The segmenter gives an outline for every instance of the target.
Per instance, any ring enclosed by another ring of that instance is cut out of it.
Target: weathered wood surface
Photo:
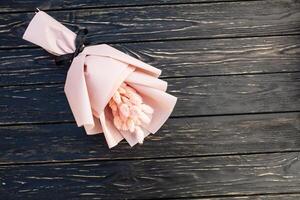
[[[292,0],[271,0],[267,1],[224,2],[217,3],[203,4],[190,4],[141,7],[130,7],[122,9],[118,8],[81,10],[59,11],[53,11],[48,13],[60,21],[66,23],[71,26],[75,25],[87,27],[89,30],[88,39],[94,43],[112,43],[131,41],[148,41],[157,40],[210,38],[252,36],[295,34],[300,34],[300,2]],[[21,38],[30,19],[33,17],[34,13],[15,13],[15,14],[0,15],[0,48],[33,46],[34,45],[20,39]]]
[[[175,78],[168,79],[168,91],[172,94],[179,98],[172,116],[184,116],[215,115],[246,113],[278,112],[299,110],[300,106],[300,73],[285,73],[283,74],[271,74],[224,76],[205,77]],[[64,84],[51,84],[47,85],[8,86],[0,88],[0,125],[10,124],[28,123],[73,121],[73,117],[69,108],[63,89]]]
[[[8,1],[0,1],[0,192],[0,199],[169,199],[212,199],[216,200],[239,199],[300,199],[299,163],[300,131],[300,56],[300,1],[292,0],[241,1],[221,0],[205,0],[109,1],[105,0],[45,1]],[[49,14],[71,27],[76,24],[89,28],[89,40],[93,43],[109,43],[127,53],[163,70],[163,76],[169,83],[169,92],[180,98],[172,116],[158,133],[148,137],[143,146],[130,147],[125,141],[109,151],[103,135],[87,136],[82,128],[77,128],[63,92],[63,86],[67,69],[55,66],[52,57],[36,46],[20,39],[33,14],[34,7],[49,10]]]
[[[89,160],[130,159],[151,158],[204,156],[236,154],[250,153],[300,151],[300,113],[284,113],[280,114],[246,115],[231,116],[201,117],[169,119],[160,131],[154,135],[148,136],[142,147],[138,145],[132,148],[125,142],[114,148],[109,150],[105,141],[103,134],[92,136],[87,136],[82,128],[77,128],[76,123],[58,124],[30,125],[12,126],[0,126],[0,164],[17,163],[50,162],[62,161]]]
[[[178,41],[154,42],[138,43],[115,45],[113,46],[143,61],[163,70],[162,77],[172,77],[203,76],[218,75],[259,73],[288,72],[300,71],[299,64],[300,66],[300,36],[290,36],[288,37],[274,37],[230,39],[202,40]],[[66,74],[67,68],[55,65],[53,57],[46,52],[39,48],[34,49],[22,49],[0,50],[0,64],[1,62],[0,74],[1,80],[0,85],[32,84],[64,82]]]
[[[241,196],[233,195],[229,197],[224,197],[200,198],[192,198],[195,200],[232,200],[299,200],[300,198],[300,194],[290,193],[284,193],[286,194],[276,195],[268,195],[264,194],[260,195],[245,195]],[[180,199],[175,199],[178,200]]]
[[[300,169],[299,152],[295,153],[267,154],[250,155],[207,157],[182,158],[172,159],[150,159],[134,160],[71,163],[46,164],[38,165],[0,166],[1,181],[0,196],[10,198],[57,199],[70,199],[82,197],[88,199],[96,198],[99,199],[141,199],[184,197],[193,197],[225,195],[236,195],[247,194],[300,192]]]
[[[233,0],[142,0],[144,1],[138,0],[66,0],[62,1],[60,0],[42,1],[38,0],[24,1],[6,0],[4,1],[0,1],[0,13],[11,12],[22,12],[26,11],[29,12],[33,12],[36,7],[42,10],[53,10],[86,9],[98,7],[102,8],[113,7],[135,6],[148,5],[172,4],[193,3],[203,3],[231,1]]]

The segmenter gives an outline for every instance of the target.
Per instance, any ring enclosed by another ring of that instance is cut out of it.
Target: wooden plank
[[[212,196],[223,195],[239,195],[298,192],[299,194],[300,176],[299,172],[300,168],[299,153],[284,153],[280,154],[266,154],[231,156],[182,158],[172,159],[152,159],[148,160],[112,161],[73,163],[66,163],[35,165],[0,166],[1,188],[0,198],[4,199],[19,198],[44,199],[73,199],[81,197],[90,199],[94,198],[103,199],[144,199]]]
[[[291,0],[269,0],[266,1],[226,2],[203,4],[166,5],[160,6],[138,7],[129,7],[122,9],[117,8],[63,11],[53,11],[48,13],[60,21],[72,26],[76,25],[87,27],[89,31],[88,39],[93,43],[108,43],[115,42],[161,40],[203,38],[211,38],[253,36],[280,35],[287,34],[300,34],[300,2]],[[33,45],[21,39],[26,27],[33,16],[33,13],[17,13],[13,14],[0,15],[0,48],[28,47]]]
[[[196,77],[190,78],[176,78],[168,79],[169,86],[168,91],[179,98],[172,116],[218,115],[223,114],[251,113],[264,112],[299,111],[300,107],[300,95],[299,91],[300,83],[300,73],[285,73],[283,74],[240,75],[234,76]],[[0,124],[30,123],[33,122],[53,122],[72,121],[73,117],[70,111],[63,89],[63,84],[52,84],[48,85],[9,86],[0,88]]]
[[[300,137],[299,133],[300,129],[300,113],[284,113],[280,114],[270,114],[250,115],[232,116],[204,117],[169,119],[158,133],[147,138],[142,146],[137,145],[132,149],[125,141],[109,151],[103,135],[87,136],[82,128],[77,128],[76,124],[56,124],[34,125],[6,126],[0,126],[0,164],[16,163],[43,162],[84,160],[130,159],[175,157],[219,155],[230,154],[240,154],[266,152],[300,151]]]
[[[285,193],[285,194],[267,195],[249,195],[237,196],[235,195],[226,197],[216,198],[215,197],[209,198],[194,198],[192,199],[199,200],[235,200],[283,200],[281,199],[288,200],[299,200],[300,198],[300,194],[293,194]]]
[[[33,12],[36,7],[42,10],[47,10],[82,9],[92,8],[99,7],[103,8],[110,7],[134,6],[149,5],[171,4],[194,3],[214,2],[223,1],[221,2],[228,1],[233,1],[231,0],[142,0],[144,1],[136,0],[113,0],[115,1],[107,0],[66,0],[62,1],[60,0],[42,1],[37,0],[25,1],[27,2],[21,1],[8,0],[4,1],[0,1],[0,13],[7,12],[23,12],[25,11],[29,12]]]
[[[204,40],[177,41],[157,42],[135,43],[130,44],[114,45],[113,46],[135,57],[163,70],[162,77],[201,76],[236,74],[242,74],[298,71],[300,63],[300,36],[286,36],[284,37],[275,37],[228,39]],[[55,65],[52,57],[46,52],[41,49],[15,49],[11,50],[0,50],[0,61],[1,65],[0,72],[1,81],[0,85],[9,85],[64,82],[67,68]]]

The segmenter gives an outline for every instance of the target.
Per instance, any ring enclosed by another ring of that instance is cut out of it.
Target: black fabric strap
[[[75,46],[76,48],[74,52],[73,53],[63,54],[65,55],[56,56],[55,59],[56,65],[61,65],[68,66],[68,68],[71,64],[74,58],[81,52],[82,52],[85,46],[86,44],[87,46],[86,38],[86,34],[87,36],[88,30],[85,28],[81,29],[80,28],[77,32],[77,35],[75,41]]]

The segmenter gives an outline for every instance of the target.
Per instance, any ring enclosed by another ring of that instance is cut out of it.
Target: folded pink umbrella
[[[104,44],[88,46],[84,46],[84,36],[87,32],[81,30],[76,34],[54,19],[42,11],[38,11],[31,21],[23,36],[24,39],[42,47],[50,53],[57,56],[59,62],[71,61],[66,80],[64,90],[78,127],[83,125],[88,135],[103,133],[110,148],[115,147],[124,137],[131,146],[142,142],[150,133],[154,134],[160,128],[170,115],[175,105],[177,98],[165,92],[167,88],[167,82],[156,78],[161,74],[161,70],[151,66],[120,51],[108,45]]]

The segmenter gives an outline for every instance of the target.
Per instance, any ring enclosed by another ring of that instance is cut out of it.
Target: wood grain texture
[[[281,154],[269,154],[251,155],[190,158],[137,160],[129,161],[109,161],[78,163],[67,163],[35,165],[5,166],[0,167],[1,184],[0,195],[2,199],[12,198],[49,199],[73,199],[81,197],[87,199],[137,199],[141,198],[145,199],[162,198],[194,197],[224,195],[235,195],[248,194],[300,192],[300,176],[299,172],[300,168],[299,153],[283,153]]]
[[[277,72],[287,72],[300,71],[300,36],[291,36],[287,37],[274,37],[252,38],[230,39],[201,40],[181,41],[153,42],[112,45],[126,53],[139,59],[163,70],[162,77],[203,76],[237,74],[243,74]],[[0,50],[0,74],[1,80],[0,85],[11,85],[64,82],[67,69],[63,67],[55,65],[53,57],[43,50],[39,48],[37,49],[24,49]]]
[[[99,7],[103,8],[110,7],[138,6],[145,5],[154,5],[167,4],[198,3],[196,2],[203,3],[217,2],[220,1],[222,2],[227,1],[233,1],[231,0],[142,0],[144,1],[136,0],[66,0],[62,1],[60,0],[42,1],[38,0],[24,1],[6,0],[4,1],[0,1],[0,12],[18,12],[22,11],[33,12],[35,8],[39,8],[41,10],[51,10],[56,9],[54,10],[75,9],[85,9]]]
[[[169,84],[168,92],[179,98],[172,116],[218,115],[223,114],[249,113],[266,112],[292,111],[299,110],[300,106],[300,73],[286,73],[282,74],[245,75],[229,76],[204,77],[182,78],[173,78],[167,80]],[[33,122],[55,122],[72,121],[73,117],[70,111],[63,89],[63,84],[52,84],[48,85],[9,86],[0,88],[0,124],[30,123]]]
[[[87,27],[89,31],[88,39],[93,43],[106,43],[115,42],[161,40],[179,39],[210,38],[229,37],[277,35],[288,34],[300,34],[300,2],[292,0],[269,0],[266,1],[226,2],[203,4],[166,5],[160,6],[138,7],[99,9],[60,11],[53,11],[48,13],[60,21],[67,24],[72,28],[73,25]],[[21,39],[26,27],[33,16],[33,13],[17,13],[13,14],[0,15],[0,48],[28,47],[33,45]]]
[[[285,194],[269,195],[248,195],[238,196],[234,195],[232,196],[219,198],[214,197],[210,198],[193,198],[193,200],[299,200],[300,198],[300,194],[286,193]],[[173,199],[176,200],[180,200],[178,199]]]
[[[127,159],[180,157],[189,156],[200,156],[234,154],[259,153],[293,151],[300,151],[300,113],[284,113],[280,114],[270,114],[231,116],[203,117],[187,118],[169,119],[159,132],[148,137],[142,146],[138,145],[132,148],[124,141],[116,147],[112,149],[108,149],[105,139],[103,134],[92,136],[87,136],[82,128],[78,128],[75,123],[65,124],[31,125],[9,126],[0,126],[0,164],[17,163],[31,163],[42,162],[92,160]]]
[[[221,200],[234,199],[291,200],[300,198],[300,89],[300,1],[294,0],[239,1],[225,0],[157,0],[151,1],[123,0],[85,0],[17,1],[7,0],[0,3],[0,199],[170,199],[208,199]],[[76,25],[87,27],[89,31],[88,39],[94,44],[109,43],[127,53],[163,70],[163,76],[169,83],[169,92],[179,98],[172,116],[157,134],[148,137],[143,146],[139,145],[132,148],[124,141],[110,151],[103,135],[87,136],[82,128],[77,127],[69,108],[63,89],[67,69],[55,66],[49,55],[39,48],[20,39],[32,17],[35,6],[41,8],[72,29]]]

